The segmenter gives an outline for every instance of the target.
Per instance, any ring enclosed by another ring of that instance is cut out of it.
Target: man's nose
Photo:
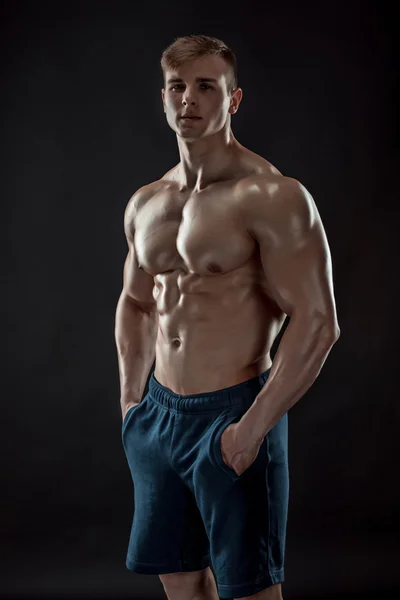
[[[192,104],[190,105],[196,104],[196,99],[193,93],[187,91],[187,92],[184,93],[182,97],[182,103],[185,105],[187,105]]]

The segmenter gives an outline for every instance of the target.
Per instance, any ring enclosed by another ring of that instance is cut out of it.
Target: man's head
[[[162,90],[162,98],[167,119],[170,126],[176,133],[187,140],[200,138],[220,131],[230,119],[230,115],[236,113],[242,97],[242,91],[237,85],[237,71],[235,54],[221,41],[215,38],[199,35],[192,35],[178,38],[162,53],[161,64],[165,86]],[[197,115],[201,119],[185,120],[181,116],[187,113]]]

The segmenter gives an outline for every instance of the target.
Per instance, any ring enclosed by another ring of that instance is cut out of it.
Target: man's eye
[[[172,92],[175,88],[180,88],[184,87],[183,84],[177,84],[175,85],[171,88]],[[212,89],[212,87],[210,85],[206,84],[202,83],[204,84],[201,84],[201,86],[205,86],[206,89]]]

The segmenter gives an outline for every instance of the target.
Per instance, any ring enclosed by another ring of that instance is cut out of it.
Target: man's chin
[[[179,137],[188,141],[194,141],[203,137],[203,132],[196,132],[196,133],[192,131],[191,132],[187,131],[183,131],[178,129],[176,132]]]

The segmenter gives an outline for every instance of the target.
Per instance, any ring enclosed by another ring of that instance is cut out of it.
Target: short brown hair
[[[196,35],[192,34],[190,35],[177,38],[164,50],[161,59],[161,66],[163,73],[165,85],[165,71],[168,69],[175,69],[182,65],[184,62],[204,56],[209,55],[218,55],[226,61],[231,68],[231,76],[228,85],[228,93],[238,86],[237,69],[236,57],[230,48],[221,40],[216,38],[203,35]]]

